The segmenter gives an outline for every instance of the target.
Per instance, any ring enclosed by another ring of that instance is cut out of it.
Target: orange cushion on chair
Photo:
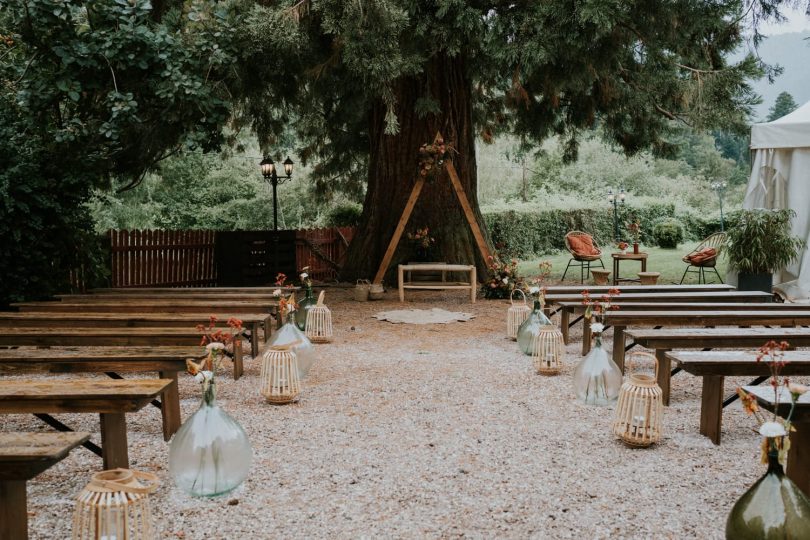
[[[569,236],[569,244],[574,252],[580,255],[591,256],[599,254],[599,250],[593,245],[593,241],[591,237],[586,235],[581,235],[577,236]]]
[[[697,265],[712,259],[717,256],[717,250],[711,247],[707,247],[687,257],[690,263]]]

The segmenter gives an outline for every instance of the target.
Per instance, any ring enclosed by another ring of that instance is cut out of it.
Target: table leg
[[[613,258],[613,285],[617,285],[619,282],[619,259],[615,258]]]
[[[584,318],[583,321],[582,351],[582,356],[586,355],[590,352],[592,344],[592,333],[590,325],[592,319]]]
[[[7,540],[28,539],[27,505],[26,480],[5,480],[0,482],[0,539]]]
[[[662,404],[669,407],[670,399],[671,364],[670,360],[666,355],[668,349],[656,349],[655,354],[658,364],[657,382],[662,390]]]
[[[100,417],[103,466],[105,470],[113,469],[118,467],[125,468],[129,468],[128,453],[128,449],[125,413],[100,413]]]
[[[404,302],[404,281],[403,270],[401,266],[398,269],[398,280],[399,298],[400,302]]]
[[[613,331],[613,360],[622,372],[624,373],[625,343],[626,342],[625,335],[625,326],[614,326]]]
[[[787,476],[806,494],[810,497],[810,421],[793,422],[797,431],[790,433],[790,439],[791,445],[788,453]]]
[[[568,307],[564,307],[561,309],[560,320],[560,329],[562,333],[564,344],[569,344],[570,330],[569,326],[570,312]]]
[[[243,372],[243,361],[242,342],[241,338],[235,338],[233,341],[233,348],[234,380],[238,380],[242,376]]]
[[[178,373],[175,371],[160,371],[159,376],[163,379],[171,379],[172,383],[167,387],[163,394],[161,411],[163,420],[163,433],[165,441],[169,441],[174,433],[178,430],[181,424],[181,414],[179,401],[178,378]]]
[[[473,266],[470,273],[471,275],[471,303],[475,303],[476,299],[477,279],[477,271],[475,266]]]
[[[710,438],[714,444],[719,445],[721,437],[721,431],[724,391],[724,377],[716,375],[704,375],[701,402],[700,429],[700,433]]]
[[[646,267],[647,261],[646,257],[641,259],[641,270],[642,272],[646,272]]]

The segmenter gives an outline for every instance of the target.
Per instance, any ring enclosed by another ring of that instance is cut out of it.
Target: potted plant
[[[790,234],[791,219],[796,216],[795,210],[787,209],[778,210],[757,209],[741,211],[734,227],[728,229],[728,256],[730,266],[738,272],[738,290],[771,292],[773,272],[781,269],[797,259],[801,251],[806,245],[805,241]]]

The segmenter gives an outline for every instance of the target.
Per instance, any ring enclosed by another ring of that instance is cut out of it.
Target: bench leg
[[[666,355],[667,350],[663,349],[655,349],[655,355],[658,362],[658,369],[657,382],[662,390],[662,402],[664,406],[669,406],[670,402],[670,388],[671,372],[670,367],[671,361]]]
[[[701,402],[700,433],[710,438],[714,444],[719,445],[721,437],[721,428],[723,405],[724,377],[715,375],[704,375]]]
[[[4,480],[0,482],[0,539],[7,539],[11,540],[24,539],[28,539],[27,504],[26,481],[22,480]]]
[[[614,361],[623,374],[625,370],[624,368],[625,348],[626,344],[625,333],[625,327],[621,326],[614,326],[613,333],[613,359]]]
[[[165,441],[169,441],[174,433],[178,430],[181,424],[181,414],[179,401],[178,378],[178,373],[175,371],[163,371],[158,374],[163,379],[171,379],[172,383],[168,386],[163,394],[162,405],[161,410],[163,422],[163,433]]]
[[[586,355],[590,352],[592,343],[592,334],[590,326],[591,319],[584,319],[583,327],[582,346],[582,356]]]
[[[103,466],[105,470],[117,468],[129,468],[126,423],[125,413],[100,413],[100,417]]]
[[[560,329],[562,333],[564,344],[569,344],[570,340],[570,330],[569,326],[570,312],[568,308],[562,308],[560,318]],[[584,341],[584,335],[583,338]]]
[[[250,338],[251,346],[251,354],[253,358],[257,358],[259,350],[259,343],[258,338],[259,334],[260,324],[258,321],[254,321],[251,325],[251,340]]]
[[[264,337],[264,343],[268,342],[272,334],[272,323],[273,317],[269,316],[263,321]]]
[[[806,495],[810,496],[810,422],[804,421],[802,422],[795,422],[796,431],[790,434],[790,440],[791,444],[788,455],[787,475]]]
[[[233,355],[234,373],[233,371],[234,380],[238,380],[242,376],[243,372],[243,362],[242,343],[242,339],[235,339],[233,342]]]

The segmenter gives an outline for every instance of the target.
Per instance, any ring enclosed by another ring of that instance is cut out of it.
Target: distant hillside
[[[761,43],[759,49],[759,55],[767,63],[772,65],[777,64],[784,68],[782,75],[777,78],[773,84],[769,84],[766,78],[754,82],[753,86],[756,92],[762,96],[763,102],[757,109],[757,115],[762,122],[767,117],[769,108],[773,105],[778,94],[785,91],[791,94],[800,106],[810,100],[810,32],[779,34],[768,38]]]

